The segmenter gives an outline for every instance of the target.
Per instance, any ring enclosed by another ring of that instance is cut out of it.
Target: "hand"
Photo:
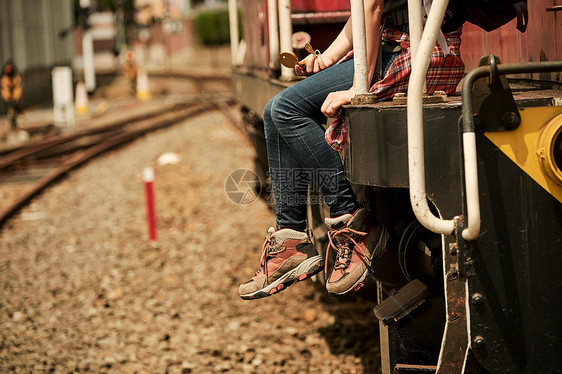
[[[321,110],[324,115],[329,118],[335,117],[338,113],[342,105],[350,104],[352,98],[355,96],[355,87],[351,87],[349,90],[333,92],[328,95],[323,104]]]
[[[296,75],[300,76],[305,75],[310,75],[316,73],[329,67],[333,65],[335,61],[332,57],[321,54],[316,55],[310,54],[301,62],[306,62],[306,69],[301,68],[298,64],[294,66]]]

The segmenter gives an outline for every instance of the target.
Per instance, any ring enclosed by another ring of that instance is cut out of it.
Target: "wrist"
[[[337,62],[336,57],[331,54],[327,52],[324,52],[319,55],[322,59],[323,62],[326,67],[328,67],[334,64]]]

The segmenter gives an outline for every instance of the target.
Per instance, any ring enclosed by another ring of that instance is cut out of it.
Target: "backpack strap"
[[[385,28],[396,27],[400,27],[409,23],[408,14],[408,10],[406,9],[400,9],[390,12],[385,19],[383,27]]]
[[[407,32],[407,28],[403,27],[408,25],[409,21],[407,8],[402,8],[389,12],[383,22],[383,28],[397,27]],[[437,42],[441,48],[445,55],[447,55],[450,53],[450,49],[447,43],[442,30],[440,30],[437,38]],[[432,2],[432,0],[423,0],[423,5],[424,17],[426,17],[430,10]]]
[[[441,48],[445,56],[449,55],[450,53],[450,49],[445,38],[443,33],[441,29],[439,29],[439,32],[437,36],[437,43]],[[429,14],[432,4],[432,0],[424,0],[423,2],[424,18],[424,25],[427,15]]]
[[[528,21],[528,11],[526,1],[520,1],[520,2],[513,4],[516,11],[517,19],[517,28],[521,33],[525,32],[527,27]]]

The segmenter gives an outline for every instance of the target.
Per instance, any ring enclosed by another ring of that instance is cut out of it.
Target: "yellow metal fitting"
[[[559,114],[547,123],[541,132],[539,139],[537,153],[544,173],[555,183],[562,186],[562,174],[561,165],[557,164],[555,157],[555,145],[562,135],[562,114]]]

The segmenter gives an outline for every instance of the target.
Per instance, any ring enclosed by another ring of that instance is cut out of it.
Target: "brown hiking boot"
[[[248,300],[257,299],[272,295],[286,288],[295,282],[302,281],[317,273],[323,268],[324,264],[322,257],[318,254],[307,233],[287,229],[275,230],[273,227],[269,229],[263,245],[259,271],[248,281],[240,285],[239,290],[240,298]]]
[[[369,212],[363,207],[352,214],[345,214],[339,217],[325,219],[325,223],[329,229],[329,243],[327,257],[332,248],[336,254],[333,270],[329,274],[326,270],[326,288],[328,292],[336,294],[344,294],[353,290],[357,290],[363,286],[372,268],[372,261],[384,251],[388,237],[388,232],[384,226],[371,226],[369,222]]]

